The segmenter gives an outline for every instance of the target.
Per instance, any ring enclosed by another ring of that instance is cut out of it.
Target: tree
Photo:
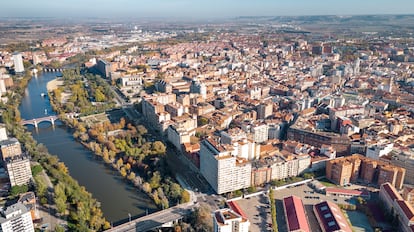
[[[32,175],[35,177],[38,173],[42,172],[43,169],[41,165],[36,165],[31,168],[32,172]]]
[[[116,164],[117,168],[118,169],[119,169],[123,166],[123,162],[122,158],[119,158]]]
[[[213,230],[213,226],[211,214],[211,210],[210,206],[204,203],[201,203],[199,207],[195,209],[195,210],[192,216],[193,216],[192,224],[194,229],[197,231],[211,231]]]
[[[137,132],[138,130],[139,135],[144,135],[148,132],[146,128],[142,125],[138,125],[137,128]]]
[[[36,195],[40,197],[45,196],[47,190],[47,186],[45,182],[44,181],[42,176],[34,176],[34,178],[36,185]]]
[[[66,210],[66,205],[67,197],[65,191],[65,187],[64,183],[60,182],[55,186],[54,191],[54,199],[57,209],[60,214],[65,214]]]
[[[153,175],[150,180],[150,185],[152,189],[155,189],[159,187],[160,186],[161,176],[159,172],[157,171],[153,173]]]
[[[166,148],[164,144],[160,141],[154,141],[156,142],[152,143],[152,151],[156,154],[158,155],[165,154],[166,150]]]
[[[26,193],[28,190],[28,186],[26,185],[16,185],[11,187],[10,193],[12,196],[16,196],[22,193]]]
[[[127,174],[125,166],[123,166],[122,168],[121,166],[120,173],[122,177],[126,177]]]
[[[136,177],[135,173],[134,172],[130,172],[130,173],[127,178],[129,178],[127,179],[133,181]]]
[[[55,228],[55,232],[65,232],[65,228],[61,227],[63,226],[57,225]]]
[[[100,89],[97,89],[95,92],[95,100],[98,102],[102,102],[106,101],[106,96],[102,93]]]
[[[182,189],[179,184],[175,183],[173,183],[170,185],[169,192],[169,196],[174,199],[179,199],[177,198],[181,197],[182,193]]]
[[[182,203],[186,203],[190,201],[190,195],[188,191],[184,190],[181,192],[181,200],[180,202]]]
[[[250,186],[251,187],[248,187],[247,191],[249,192],[247,193],[252,193],[256,192],[256,187],[252,186]]]

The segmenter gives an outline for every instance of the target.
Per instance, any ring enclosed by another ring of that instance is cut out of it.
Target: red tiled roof
[[[348,189],[339,188],[335,188],[329,187],[331,188],[326,188],[325,190],[328,195],[328,193],[341,194],[345,195],[360,196],[369,196],[369,192],[365,191],[354,190]]]
[[[386,183],[382,185],[383,188],[391,199],[392,200],[403,200],[399,193],[396,190],[390,183]]]
[[[239,206],[236,202],[232,201],[228,201],[230,202],[227,202],[230,208],[235,212],[243,217],[243,219],[247,219],[247,215],[244,212]]]
[[[412,206],[406,201],[402,200],[398,200],[397,203],[404,213],[409,220],[410,221],[414,221],[414,210]]]
[[[288,229],[290,231],[295,231],[299,230],[305,232],[310,232],[309,224],[308,223],[305,212],[302,202],[300,198],[295,196],[291,196],[283,199],[283,203],[287,221]]]

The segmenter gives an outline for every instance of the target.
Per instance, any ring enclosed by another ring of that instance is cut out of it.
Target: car
[[[337,201],[339,200],[335,198],[335,199],[332,200]]]

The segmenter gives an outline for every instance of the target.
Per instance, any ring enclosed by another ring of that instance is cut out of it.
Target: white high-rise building
[[[14,69],[16,73],[21,73],[25,71],[24,68],[23,62],[22,55],[21,53],[14,53],[13,56],[14,65]]]
[[[200,144],[200,170],[202,174],[215,191],[219,194],[225,193],[249,187],[251,183],[251,164],[248,160],[232,155],[233,150],[232,145],[218,143],[214,139],[210,138],[202,141]]]
[[[234,211],[230,209],[222,209],[215,212],[214,213],[213,219],[214,227],[214,232],[249,232],[250,222]]]
[[[0,127],[0,141],[3,141],[8,139],[7,132],[5,127]]]
[[[34,228],[30,211],[21,203],[17,203],[8,207],[3,211],[1,212],[0,221],[0,231],[5,232],[34,232]]]

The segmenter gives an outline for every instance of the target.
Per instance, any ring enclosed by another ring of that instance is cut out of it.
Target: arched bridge
[[[19,123],[22,125],[32,125],[36,128],[37,128],[39,123],[44,122],[50,122],[53,126],[55,123],[55,121],[59,119],[57,115],[52,115],[48,116],[37,118],[27,120],[23,120]],[[77,113],[68,113],[64,115],[68,118],[75,118],[79,116],[79,114]]]

